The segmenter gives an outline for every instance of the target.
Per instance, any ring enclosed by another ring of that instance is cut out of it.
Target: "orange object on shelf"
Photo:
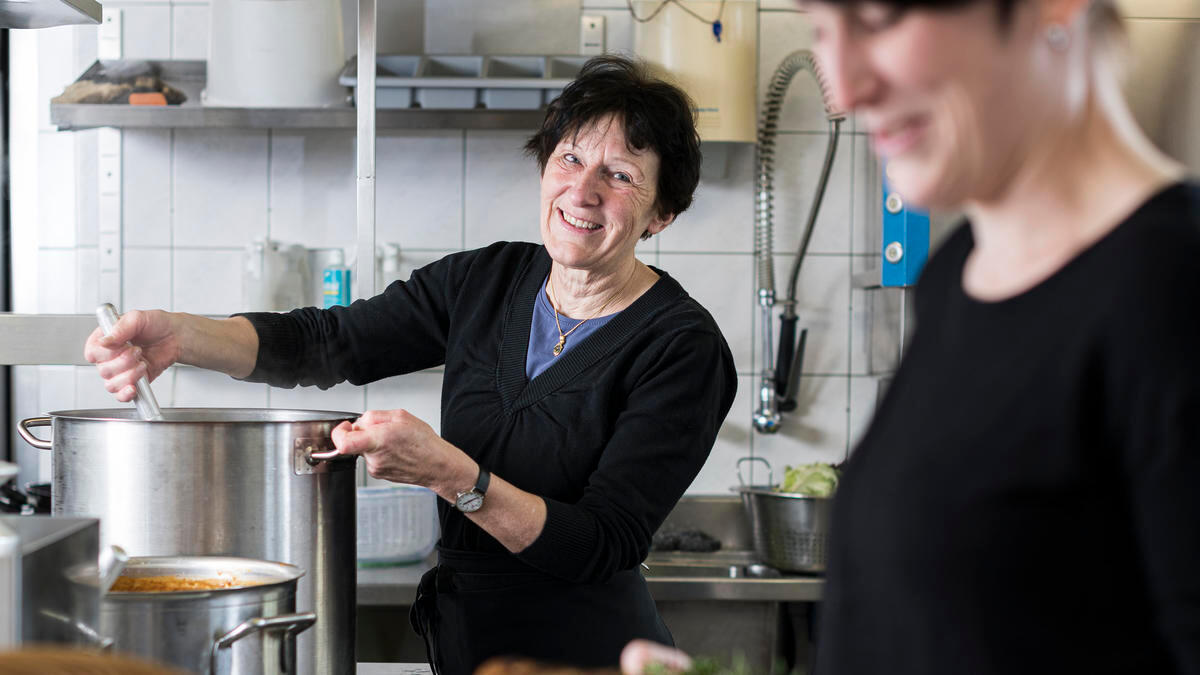
[[[161,92],[140,92],[129,94],[129,105],[151,105],[164,106],[168,104],[165,97]]]

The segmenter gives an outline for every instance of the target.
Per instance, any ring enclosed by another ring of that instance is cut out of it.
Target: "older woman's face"
[[[869,2],[845,5],[820,2],[803,3],[814,26],[814,50],[837,107],[857,112],[860,125],[865,123],[875,153],[888,163],[888,175],[894,187],[912,203],[928,207],[952,207],[970,200],[989,199],[1001,192],[1030,151],[1038,121],[1061,100],[1064,74],[1055,68],[1037,11],[1043,0],[1017,0],[1010,25],[1002,28],[994,2],[983,0],[952,10],[913,9],[902,13],[885,4]]]
[[[621,122],[610,117],[582,129],[577,137],[564,136],[549,159],[541,178],[542,237],[549,253],[556,262],[567,267],[599,272],[617,271],[633,257],[637,242],[644,232],[658,233],[670,223],[674,216],[660,217],[655,206],[660,159],[653,150],[635,151],[628,147]]]

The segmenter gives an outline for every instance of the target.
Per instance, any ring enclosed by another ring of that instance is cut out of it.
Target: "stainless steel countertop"
[[[364,662],[357,664],[356,671],[357,675],[430,675],[431,671],[427,663],[406,663]]]
[[[744,573],[745,567],[756,561],[751,551],[719,551],[708,554],[654,553],[647,560],[650,570],[644,571],[651,594],[658,601],[713,600],[803,602],[820,601],[825,580],[819,575],[785,575],[779,578],[729,577],[731,566],[738,573]],[[364,606],[406,606],[412,603],[421,576],[436,563],[436,553],[415,564],[394,567],[358,568],[357,603]]]

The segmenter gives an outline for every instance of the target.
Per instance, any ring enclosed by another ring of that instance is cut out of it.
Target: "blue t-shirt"
[[[554,361],[616,316],[620,312],[600,317],[592,318],[566,337],[563,350],[557,357],[553,354],[553,348],[558,343],[559,335],[555,320],[555,312],[549,301],[546,288],[548,284],[544,282],[536,300],[531,325],[528,349],[526,359],[526,373],[529,380],[533,379],[552,365]],[[575,319],[559,314],[558,320],[564,334],[569,331],[581,322]]]

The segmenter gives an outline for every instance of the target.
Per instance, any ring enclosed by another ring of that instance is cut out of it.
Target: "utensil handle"
[[[745,486],[750,486],[744,479],[742,473],[742,463],[759,461],[765,464],[768,470],[768,485],[774,485],[773,474],[773,468],[768,460],[763,457],[753,456],[755,457],[744,457],[739,459],[736,463],[737,473],[740,485]]]
[[[110,588],[121,574],[129,560],[129,556],[124,549],[119,546],[113,545],[101,550],[99,556],[99,581],[101,593],[108,593]]]
[[[39,449],[46,450],[52,449],[52,441],[43,440],[34,436],[30,429],[36,427],[47,427],[52,425],[52,417],[36,417],[22,420],[18,423],[18,433],[24,440],[32,446]]]
[[[146,420],[162,420],[162,415],[157,400],[151,389],[147,377],[140,377],[136,383],[136,393],[134,402],[142,418]],[[99,323],[106,335],[111,335],[119,318],[117,311],[111,303],[104,303],[97,308],[96,315]]]
[[[287,642],[314,624],[317,618],[315,612],[307,612],[264,618],[260,617],[246,620],[214,641],[211,653],[210,674],[216,675],[224,670],[219,667],[219,650],[228,648],[241,639],[256,633],[273,630],[286,630],[283,648],[285,654],[280,656],[282,662],[287,652]],[[293,664],[281,662],[281,672],[288,673],[293,671]]]

